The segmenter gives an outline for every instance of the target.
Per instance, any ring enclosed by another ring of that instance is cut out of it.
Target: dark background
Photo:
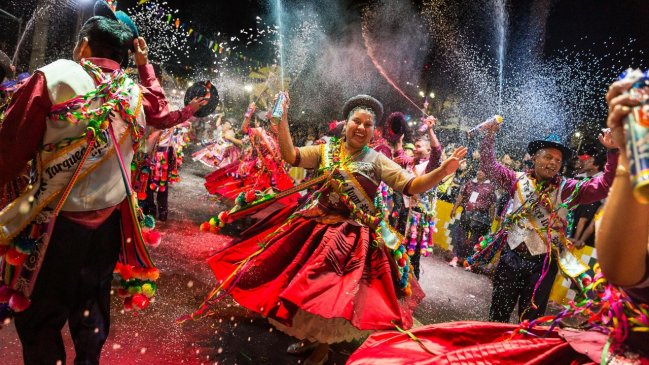
[[[508,2],[510,23],[508,53],[514,55],[518,52],[529,52],[528,47],[540,47],[542,57],[554,57],[568,49],[577,52],[582,50],[599,59],[601,66],[619,72],[630,66],[643,67],[647,65],[643,51],[649,49],[649,3],[642,0],[572,0],[568,1],[548,0],[517,0]],[[189,22],[191,27],[207,36],[221,32],[224,36],[237,35],[240,29],[254,27],[258,14],[268,23],[272,22],[271,6],[268,2],[251,0],[225,1],[167,0],[168,7],[180,11],[173,15]],[[55,11],[50,11],[47,58],[47,62],[62,57],[69,57],[75,41],[75,33],[81,18],[86,18],[90,15],[93,2],[88,0],[53,0]],[[322,3],[324,23],[330,36],[342,38],[349,37],[358,32],[362,9],[375,2],[341,0],[328,2],[313,2],[317,7]],[[609,79],[603,80],[595,86],[597,103],[593,103],[593,116],[589,120],[577,121],[577,126],[569,126],[583,131],[588,135],[593,135],[603,124],[606,112],[601,103],[607,86],[617,75],[611,74]],[[439,85],[454,82],[435,72],[438,59],[433,46],[425,57],[425,61],[416,80],[425,91],[439,89]],[[206,68],[212,65],[215,56],[205,47],[194,48],[191,58],[180,60],[182,64],[169,67],[168,71],[179,76],[190,76],[194,69]],[[526,26],[533,16],[531,10],[535,5],[548,9],[547,27],[543,38],[530,45],[521,41],[527,32]],[[0,15],[0,48],[11,56],[15,53],[19,29],[17,23]],[[0,8],[22,19],[23,29],[37,7],[38,0],[0,0]],[[272,58],[273,49],[268,45],[247,48],[241,52],[248,56],[262,61]],[[28,35],[23,41],[18,59],[19,72],[27,69],[32,39]],[[609,50],[604,44],[627,44],[632,38],[635,42],[623,55],[607,56]],[[137,5],[138,0],[123,0],[118,2],[121,10]],[[489,43],[486,33],[475,32],[476,44]],[[282,3],[287,8],[302,5],[303,1],[289,0]],[[417,99],[416,90],[405,90],[413,99]],[[333,4],[338,8],[338,12],[324,11]],[[416,7],[424,6],[422,1],[413,1]],[[404,22],[417,22],[417,19],[403,19]],[[475,17],[467,15],[467,23]],[[387,109],[391,109],[391,101],[387,101]],[[462,7],[463,3],[458,1],[455,6]],[[81,15],[79,9],[85,9]]]

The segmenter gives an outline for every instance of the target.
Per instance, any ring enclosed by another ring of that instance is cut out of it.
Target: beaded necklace
[[[357,206],[343,188],[344,180],[343,176],[339,174],[330,173],[330,185],[335,192],[340,196],[340,201],[346,206],[350,213],[351,218],[358,222],[372,228],[372,245],[377,248],[384,246],[385,243],[382,236],[382,229],[389,229],[384,220],[384,215],[385,209],[383,205],[383,200],[380,192],[377,193],[373,201],[376,208],[376,214],[372,215]],[[390,252],[398,270],[397,284],[399,288],[406,296],[410,296],[412,292],[410,281],[412,277],[413,270],[409,256],[406,252],[406,248],[402,241],[397,247]],[[369,147],[365,146],[359,151],[349,156],[345,155],[344,144],[337,139],[332,138],[329,149],[331,166],[324,167],[331,170],[336,169],[342,169],[356,158],[367,151]],[[316,200],[326,186],[326,183],[316,196]]]

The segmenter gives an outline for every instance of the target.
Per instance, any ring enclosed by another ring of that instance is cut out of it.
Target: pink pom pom
[[[8,303],[11,297],[14,292],[14,290],[3,284],[0,288],[0,303]]]
[[[21,312],[27,309],[31,303],[29,299],[25,298],[24,296],[19,293],[14,293],[9,300],[9,307],[16,312]]]
[[[159,232],[155,230],[149,230],[144,232],[143,233],[143,237],[145,241],[148,245],[152,247],[158,247],[161,241],[161,236]]]
[[[130,297],[128,297],[124,299],[124,307],[125,311],[131,311],[133,308],[132,298]]]

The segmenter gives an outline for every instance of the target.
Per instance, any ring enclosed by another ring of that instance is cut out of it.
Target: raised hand
[[[423,120],[423,123],[427,125],[428,127],[428,129],[434,129],[435,125],[436,127],[437,119],[433,116],[429,116]]]
[[[135,52],[134,57],[135,64],[138,66],[142,66],[148,64],[148,53],[149,49],[144,38],[139,36],[136,40],[135,38],[133,42]]]
[[[611,129],[607,128],[602,130],[602,131],[603,132],[598,135],[598,139],[602,145],[608,149],[613,149],[623,147],[619,145],[618,146],[612,135]]]
[[[190,107],[193,113],[196,113],[200,108],[208,103],[209,99],[204,97],[196,97],[191,100],[188,104]]]
[[[463,162],[468,150],[466,147],[460,147],[456,148],[451,156],[442,162],[441,167],[443,170],[445,175],[447,176],[454,173],[459,167],[462,162]]]

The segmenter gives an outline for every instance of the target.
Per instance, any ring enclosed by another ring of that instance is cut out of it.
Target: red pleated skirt
[[[394,324],[407,328],[412,327],[412,311],[425,296],[418,284],[413,280],[411,297],[403,297],[396,288],[397,268],[387,249],[372,247],[369,228],[350,221],[328,224],[299,216],[267,236],[268,231],[258,230],[259,234],[240,242],[210,258],[208,262],[219,282],[223,281],[236,269],[238,264],[261,248],[260,243],[265,243],[266,248],[249,262],[231,290],[233,298],[243,306],[287,326],[291,326],[293,317],[300,310],[326,319],[343,318],[359,330],[395,329]]]

